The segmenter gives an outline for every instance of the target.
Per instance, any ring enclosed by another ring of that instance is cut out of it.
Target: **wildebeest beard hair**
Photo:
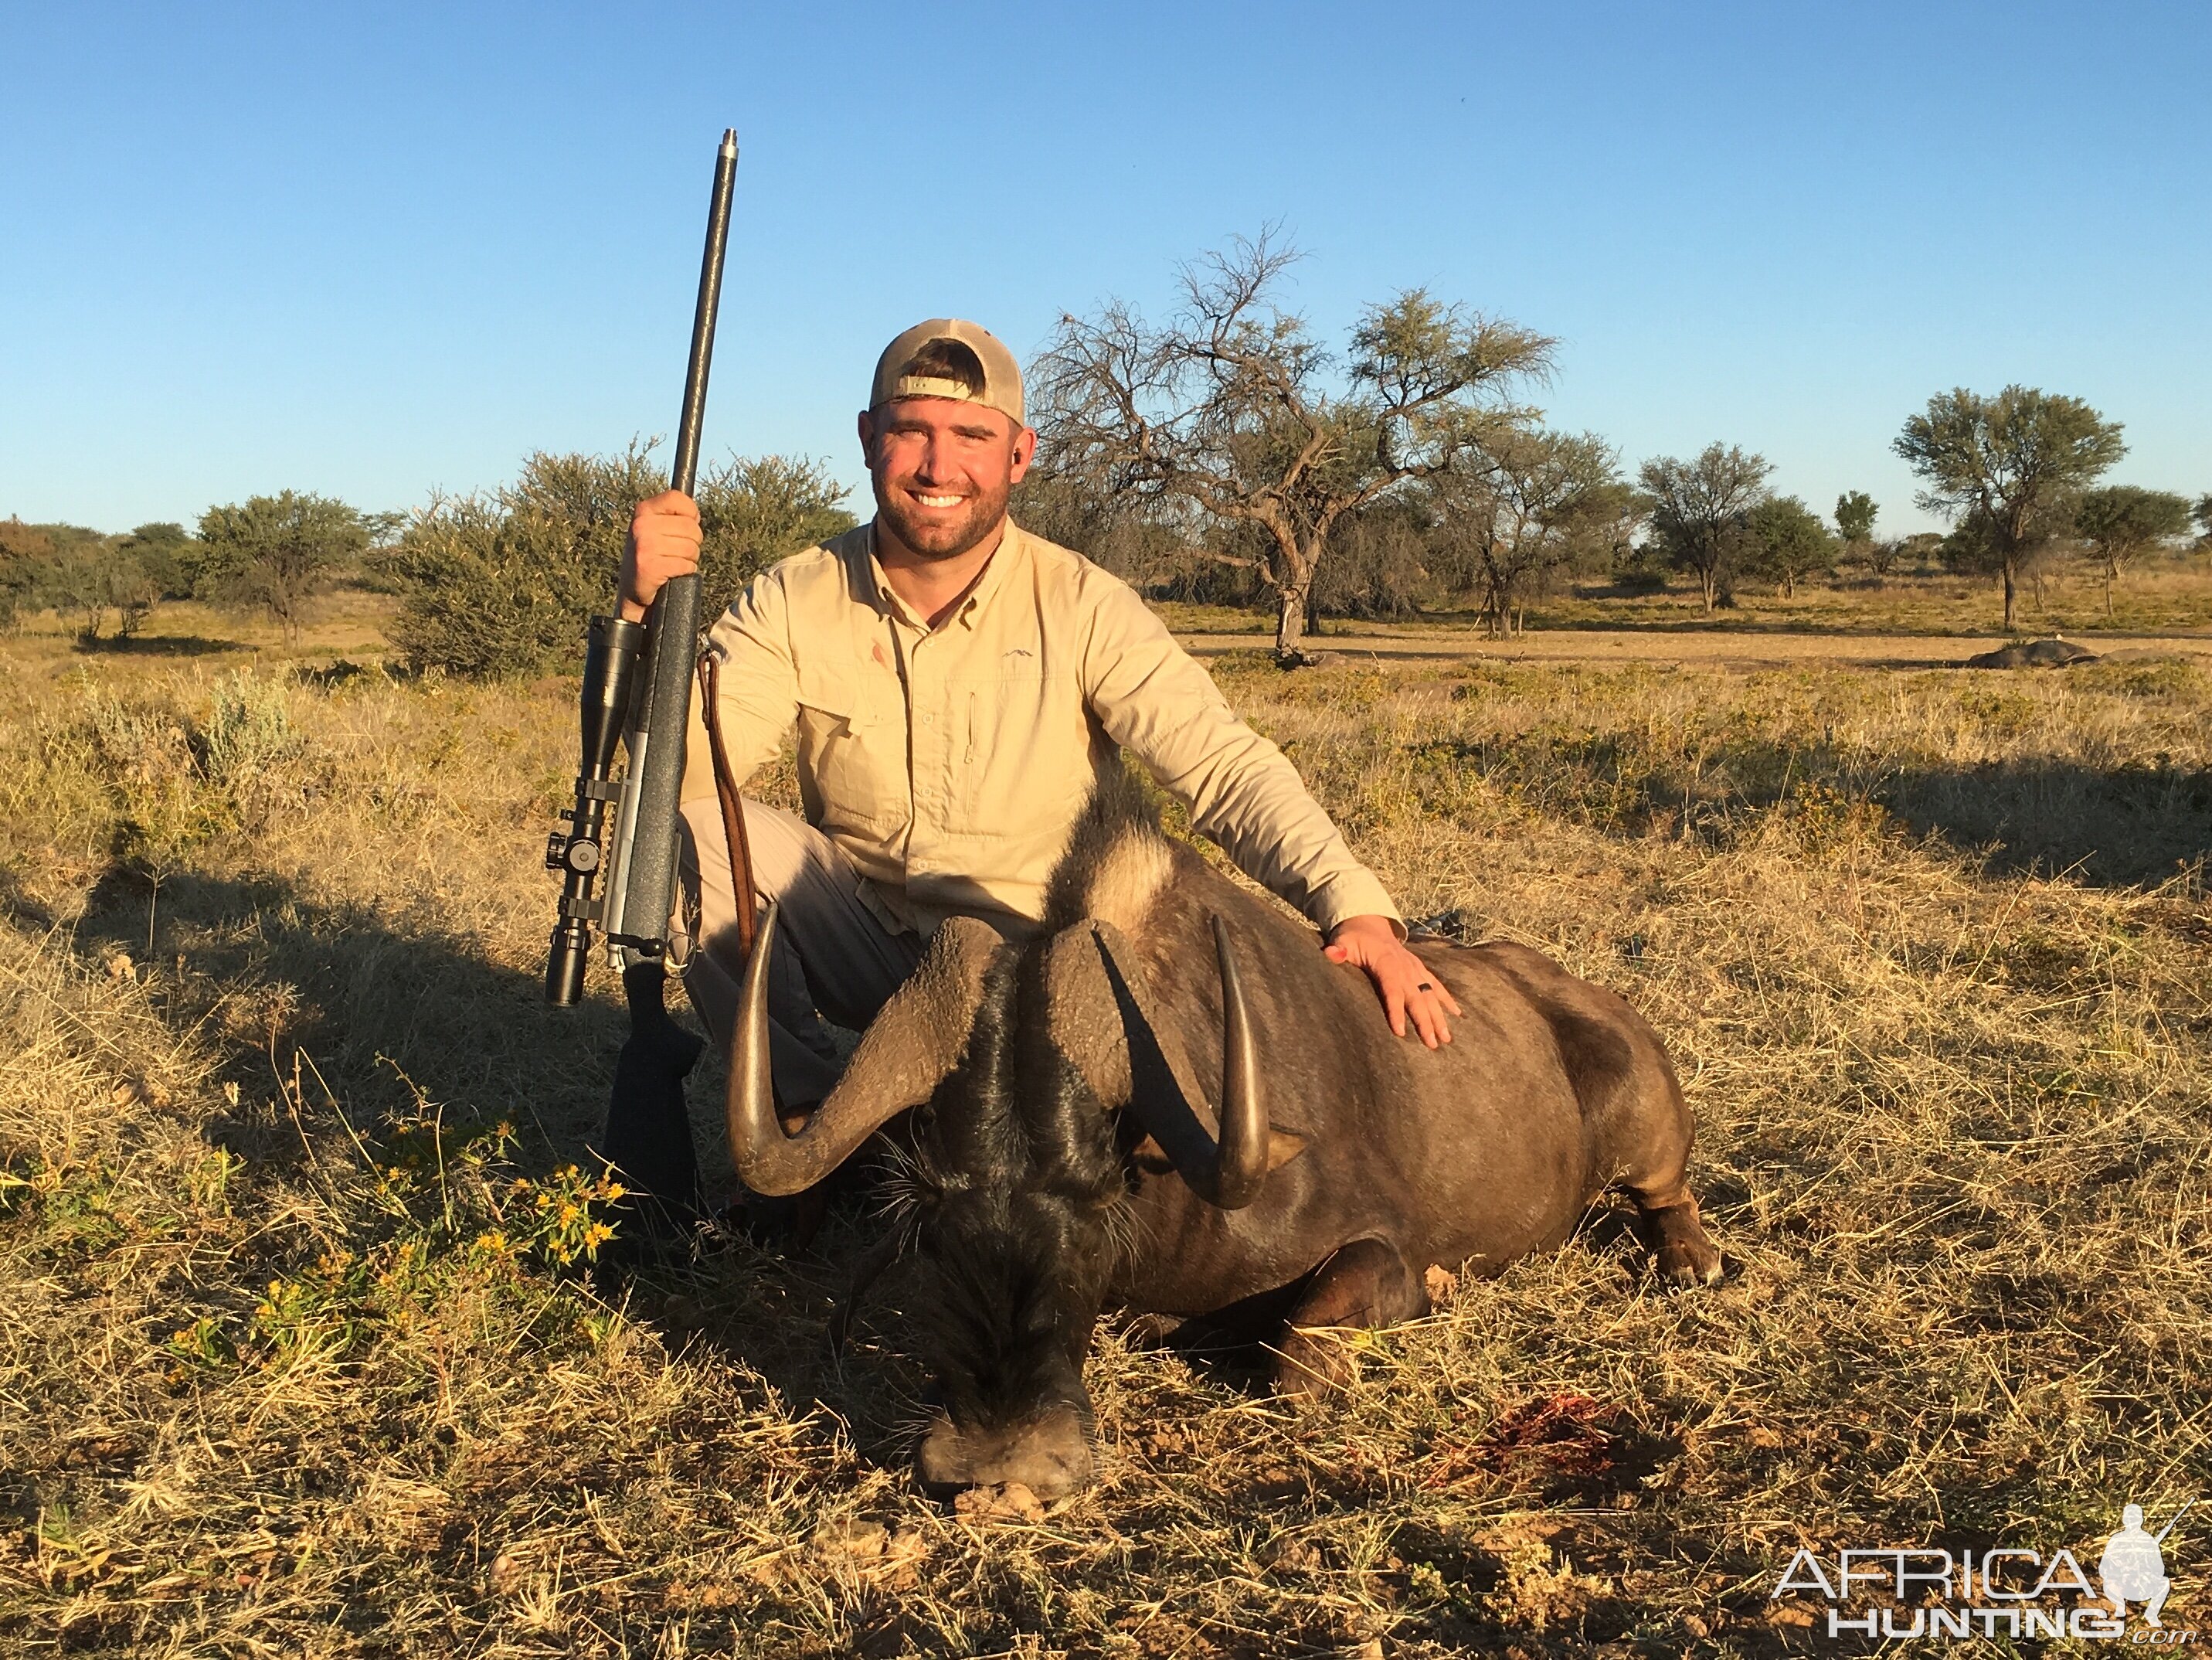
[[[1128,1243],[1133,1218],[1114,1120],[1047,1035],[1041,952],[1003,952],[989,970],[963,1061],[917,1116],[909,1181],[915,1240],[936,1282],[919,1316],[924,1348],[948,1413],[963,1426],[1003,1426],[1052,1401],[1081,1407],[1080,1365],[1109,1277]]]

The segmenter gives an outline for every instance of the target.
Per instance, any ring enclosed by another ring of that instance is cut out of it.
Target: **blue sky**
[[[2212,489],[2212,5],[1826,5],[552,6],[0,6],[0,512],[118,528],[290,486],[383,509],[503,482],[533,448],[606,450],[673,426],[714,142],[733,125],[744,147],[707,449],[816,454],[859,482],[851,421],[883,341],[924,315],[972,316],[1029,355],[1060,314],[1116,294],[1163,309],[1176,262],[1279,219],[1307,251],[1291,298],[1337,339],[1363,303],[1416,284],[1560,337],[1559,375],[1540,399],[1559,423],[1604,434],[1630,464],[1724,440],[1771,457],[1778,484],[1825,511],[1842,488],[1869,489],[1893,532],[1925,526],[1888,441],[1936,390],[2021,381],[2084,397],[2126,425],[2131,452],[2114,478],[2197,493]]]

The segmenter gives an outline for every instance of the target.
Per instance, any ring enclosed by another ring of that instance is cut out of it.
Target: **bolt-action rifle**
[[[678,854],[678,818],[700,612],[700,578],[695,573],[667,581],[639,623],[611,615],[589,619],[580,708],[581,765],[574,802],[549,840],[544,863],[564,879],[545,976],[547,1000],[562,1007],[580,1001],[594,925],[603,933],[610,963],[622,973],[632,1029],[618,1056],[601,1153],[635,1191],[659,1202],[644,1213],[648,1229],[657,1231],[696,1207],[698,1178],[683,1085],[703,1045],[671,1019],[664,1000]],[[671,465],[671,488],[693,495],[738,155],[734,131],[725,132],[718,153],[682,409]],[[627,758],[619,776],[613,771],[618,736]]]

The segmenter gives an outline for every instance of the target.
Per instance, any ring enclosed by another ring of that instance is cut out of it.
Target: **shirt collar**
[[[972,629],[977,616],[1006,580],[1008,569],[1026,557],[1026,533],[1008,516],[1000,542],[972,590],[949,621]],[[863,549],[868,600],[878,611],[918,630],[927,633],[927,621],[916,616],[889,585],[876,554],[876,525],[870,520]]]

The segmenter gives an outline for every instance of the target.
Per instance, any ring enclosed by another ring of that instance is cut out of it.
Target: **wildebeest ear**
[[[1049,1035],[1109,1113],[1129,1104],[1139,1089],[1149,1097],[1168,1097],[1194,1111],[1208,1137],[1215,1133],[1212,1111],[1173,1029],[1161,1021],[1139,977],[1123,966],[1134,961],[1130,944],[1112,924],[1094,919],[1064,930],[1047,949],[1044,973]]]
[[[1065,931],[1048,946],[1045,964],[1047,1005],[1052,1037],[1109,1112],[1131,1105],[1146,1132],[1132,1152],[1140,1165],[1201,1171],[1213,1162],[1219,1128],[1217,1107],[1201,1085],[1173,1025],[1164,1018],[1128,939],[1109,922],[1094,919]],[[1292,1132],[1269,1131],[1266,1169],[1272,1171],[1302,1153],[1306,1140]]]

